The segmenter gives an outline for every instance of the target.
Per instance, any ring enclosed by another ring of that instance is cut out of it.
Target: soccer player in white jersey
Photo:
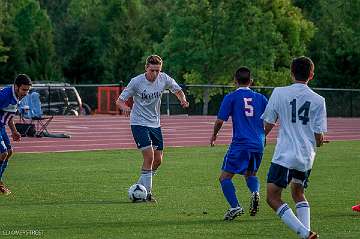
[[[142,150],[143,159],[143,163],[140,177],[137,183],[144,185],[148,193],[147,201],[156,202],[152,194],[152,178],[158,168],[162,162],[163,156],[163,139],[160,124],[160,115],[161,97],[164,91],[168,89],[175,94],[183,108],[187,108],[189,104],[186,99],[185,95],[181,88],[175,81],[175,80],[165,73],[161,71],[163,62],[160,56],[156,55],[151,55],[146,59],[145,72],[131,79],[127,86],[120,95],[116,103],[125,116],[130,116],[130,123],[133,136],[138,149]],[[125,102],[131,97],[133,97],[134,103],[132,109]]]
[[[308,179],[313,165],[316,147],[320,147],[324,142],[324,134],[327,130],[327,123],[325,99],[310,89],[307,84],[314,77],[314,65],[311,59],[303,56],[293,60],[291,66],[291,73],[294,84],[284,87],[279,87],[275,88],[269,100],[268,104],[262,117],[265,122],[265,134],[267,135],[278,121],[280,126],[277,142],[268,175],[267,182],[267,203],[277,214],[288,227],[298,234],[300,238],[314,239],[318,237],[317,233],[311,231],[310,226],[310,206],[304,195],[304,190],[307,186]],[[290,207],[281,198],[282,190],[291,184],[292,197],[296,205],[296,216]]]
[[[21,74],[16,77],[13,85],[5,87],[0,90],[0,194],[9,195],[11,192],[5,185],[2,180],[2,177],[8,164],[8,161],[13,154],[13,150],[11,146],[9,138],[6,132],[5,126],[8,125],[11,131],[11,135],[14,141],[19,141],[21,137],[20,133],[16,129],[13,119],[14,114],[15,115],[19,101],[28,94],[32,83],[29,77],[25,74]]]

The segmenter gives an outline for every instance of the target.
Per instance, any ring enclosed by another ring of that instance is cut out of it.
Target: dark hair
[[[32,81],[31,81],[30,77],[25,74],[20,74],[15,78],[14,85],[15,85],[19,87],[22,85],[26,85],[30,86],[32,85]]]
[[[311,59],[307,57],[303,56],[293,59],[292,63],[291,64],[291,71],[297,81],[306,81],[309,79],[310,73],[313,70],[314,66],[314,65]]]
[[[156,55],[151,55],[147,57],[146,62],[146,66],[151,65],[149,64],[156,65],[162,65],[163,62],[160,56]]]
[[[251,74],[250,70],[246,67],[240,67],[236,72],[234,78],[235,76],[235,80],[240,84],[248,84],[251,80]]]

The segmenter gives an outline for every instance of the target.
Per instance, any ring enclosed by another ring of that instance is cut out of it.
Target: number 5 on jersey
[[[299,109],[297,113],[296,111],[296,99],[293,99],[290,103],[290,104],[292,107],[292,120],[291,118],[292,123],[296,123],[296,118],[297,120],[296,113],[298,114],[298,117],[301,122],[302,120],[302,124],[306,125],[309,120],[309,111],[311,102],[307,101],[299,108]],[[303,116],[302,114],[303,112]]]
[[[243,98],[244,102],[245,110],[245,115],[248,117],[252,117],[254,114],[254,109],[252,105],[249,103],[251,103],[253,99],[251,98]]]

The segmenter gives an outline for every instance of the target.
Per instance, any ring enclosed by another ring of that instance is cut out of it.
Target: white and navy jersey
[[[295,169],[304,172],[312,168],[315,155],[316,143],[314,133],[323,133],[327,131],[327,123],[325,99],[310,89],[306,84],[297,83],[289,86],[275,88],[269,100],[268,104],[262,117],[267,122],[273,124],[277,121],[280,123],[280,127],[275,150],[273,157],[272,162],[283,166],[290,169]]]
[[[160,72],[154,83],[147,80],[144,73],[132,78],[127,86],[120,95],[119,98],[124,101],[128,100],[129,97],[133,97],[134,102],[133,107],[131,111],[130,118],[130,125],[138,125],[156,128],[160,126],[160,115],[161,97],[165,89],[169,89],[173,94],[182,88],[176,83],[174,79],[167,75],[166,73]]]
[[[0,91],[0,127],[2,127],[7,124],[10,119],[14,116],[17,110],[18,100],[15,93],[14,88],[14,86],[7,86],[9,87],[2,88]]]

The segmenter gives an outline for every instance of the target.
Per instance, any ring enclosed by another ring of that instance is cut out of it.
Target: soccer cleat
[[[6,187],[2,181],[0,181],[0,193],[4,195],[8,195],[11,194],[11,191]]]
[[[157,203],[157,201],[151,193],[150,192],[147,196],[146,201],[147,202]]]
[[[360,212],[360,204],[353,206],[352,209],[354,211]]]
[[[255,216],[256,214],[259,210],[260,195],[259,192],[253,192],[251,195],[250,201],[250,205],[249,210],[250,216]]]
[[[240,206],[239,206],[235,208],[231,208],[225,213],[224,218],[225,221],[230,221],[236,218],[236,217],[241,215],[244,214],[244,209]]]
[[[319,238],[319,235],[317,233],[310,231],[309,236],[308,235],[307,239],[315,239]]]

